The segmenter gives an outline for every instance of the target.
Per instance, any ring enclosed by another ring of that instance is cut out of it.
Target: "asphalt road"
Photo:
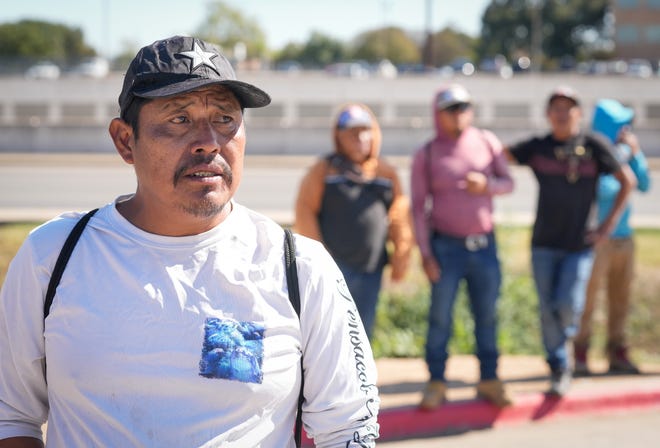
[[[136,185],[133,170],[115,154],[0,154],[0,222],[33,220],[41,221],[68,210],[87,210],[112,201],[116,196],[134,191]],[[282,223],[291,223],[296,194],[301,177],[315,158],[307,156],[247,156],[243,180],[236,197],[238,202],[272,217]],[[496,219],[501,222],[531,223],[535,209],[536,181],[526,167],[511,167],[517,187],[512,194],[495,198]],[[657,187],[660,183],[660,168],[652,170],[653,187],[647,194],[635,193],[633,199],[635,209],[633,225],[648,227],[660,227],[660,202]],[[391,157],[398,168],[405,189],[409,184],[409,157]]]
[[[542,421],[468,432],[456,435],[378,443],[381,448],[502,448],[523,447],[546,448],[652,448],[657,447],[660,439],[660,408],[640,410],[627,410],[615,413],[583,415],[569,418],[565,417]]]

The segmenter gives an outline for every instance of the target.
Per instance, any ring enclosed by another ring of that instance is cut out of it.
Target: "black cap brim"
[[[243,108],[257,108],[266,106],[270,104],[271,100],[270,96],[262,90],[251,84],[235,80],[217,80],[205,78],[189,78],[181,82],[169,84],[159,88],[141,89],[134,89],[132,93],[135,96],[149,99],[170,97],[190,92],[205,86],[214,85],[223,85],[229,88],[234,94]]]

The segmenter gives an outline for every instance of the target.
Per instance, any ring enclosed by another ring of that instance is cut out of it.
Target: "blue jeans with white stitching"
[[[477,250],[470,251],[461,240],[436,234],[431,241],[433,253],[441,268],[441,276],[439,281],[431,285],[431,301],[429,313],[429,325],[426,344],[426,359],[431,379],[445,381],[445,369],[448,356],[447,346],[453,331],[453,309],[460,283],[463,279],[466,283],[472,314],[475,322],[476,355],[480,364],[480,379],[485,380],[496,379],[498,358],[497,339],[497,316],[496,305],[501,284],[501,273],[494,234],[487,235],[488,245]]]
[[[548,365],[552,371],[567,370],[569,366],[568,346],[578,333],[581,316],[584,308],[587,287],[593,263],[593,249],[572,252],[564,250],[541,247],[532,247],[532,261],[533,273],[539,301],[539,310],[542,336]]]

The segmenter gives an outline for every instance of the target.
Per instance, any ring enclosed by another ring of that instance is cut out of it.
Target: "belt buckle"
[[[488,246],[488,240],[486,235],[482,234],[478,234],[474,235],[468,235],[465,239],[465,246],[467,250],[473,252]]]

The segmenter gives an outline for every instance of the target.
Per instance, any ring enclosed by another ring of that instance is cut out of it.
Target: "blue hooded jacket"
[[[648,173],[648,164],[641,150],[632,156],[630,147],[617,141],[618,134],[623,127],[631,125],[634,117],[634,111],[615,100],[609,99],[603,99],[596,103],[593,119],[592,130],[606,136],[615,146],[615,152],[621,163],[628,163],[637,178],[637,189],[643,192],[649,191],[650,179]],[[599,223],[603,222],[613,206],[615,198],[620,189],[620,184],[612,174],[600,176],[597,195],[598,219]],[[632,230],[629,224],[629,219],[632,206],[628,203],[619,220],[616,227],[611,236],[613,238],[626,238],[632,236]]]

